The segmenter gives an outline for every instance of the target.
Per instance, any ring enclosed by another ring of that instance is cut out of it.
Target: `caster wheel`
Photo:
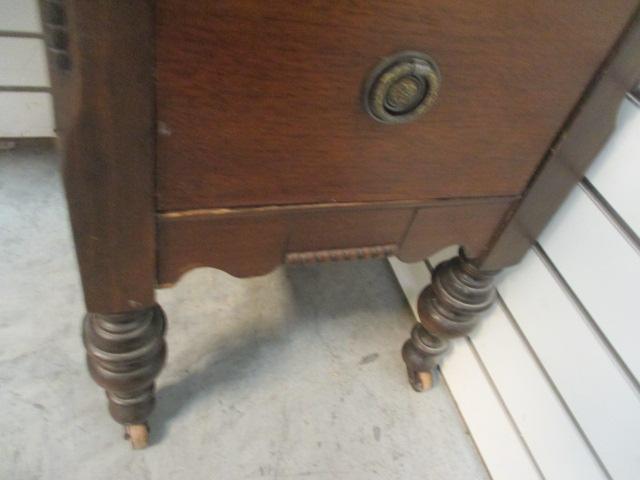
[[[129,424],[125,426],[125,439],[128,439],[131,443],[133,449],[141,449],[146,448],[148,444],[149,430],[148,426],[145,424]]]
[[[423,392],[432,388],[434,383],[434,372],[415,372],[408,369],[408,375],[409,381],[413,389],[417,392]]]

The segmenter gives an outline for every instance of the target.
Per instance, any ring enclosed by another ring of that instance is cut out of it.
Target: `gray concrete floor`
[[[366,479],[482,479],[488,477],[444,384],[422,396],[413,392],[406,382],[399,350],[412,324],[412,316],[386,262],[373,261],[280,269],[262,278],[239,280],[219,271],[204,268],[187,274],[174,288],[157,292],[168,317],[169,360],[158,382],[158,404],[152,419],[151,447],[133,452],[122,438],[122,429],[107,416],[104,394],[93,384],[85,370],[79,331],[83,305],[55,155],[34,149],[0,153],[0,479],[241,479],[245,478]]]

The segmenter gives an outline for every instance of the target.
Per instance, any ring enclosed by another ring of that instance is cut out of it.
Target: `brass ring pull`
[[[439,70],[433,59],[426,55],[418,52],[407,51],[396,54],[384,60],[372,71],[365,86],[364,101],[366,111],[375,119],[384,123],[403,123],[411,121],[425,112],[433,105],[439,93],[441,78]]]

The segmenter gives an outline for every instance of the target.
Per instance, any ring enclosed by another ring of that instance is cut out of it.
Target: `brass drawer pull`
[[[433,59],[426,55],[418,52],[401,52],[383,60],[371,73],[365,85],[364,98],[365,110],[375,119],[384,123],[404,123],[413,120],[425,112],[434,104],[440,88],[441,78],[439,70]]]

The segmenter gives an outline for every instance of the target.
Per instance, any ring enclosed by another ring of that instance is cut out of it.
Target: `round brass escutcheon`
[[[403,123],[413,120],[431,107],[438,96],[441,80],[439,69],[433,60],[427,55],[417,52],[408,51],[399,53],[384,60],[373,70],[365,86],[364,98],[365,108],[374,119],[384,123]]]

